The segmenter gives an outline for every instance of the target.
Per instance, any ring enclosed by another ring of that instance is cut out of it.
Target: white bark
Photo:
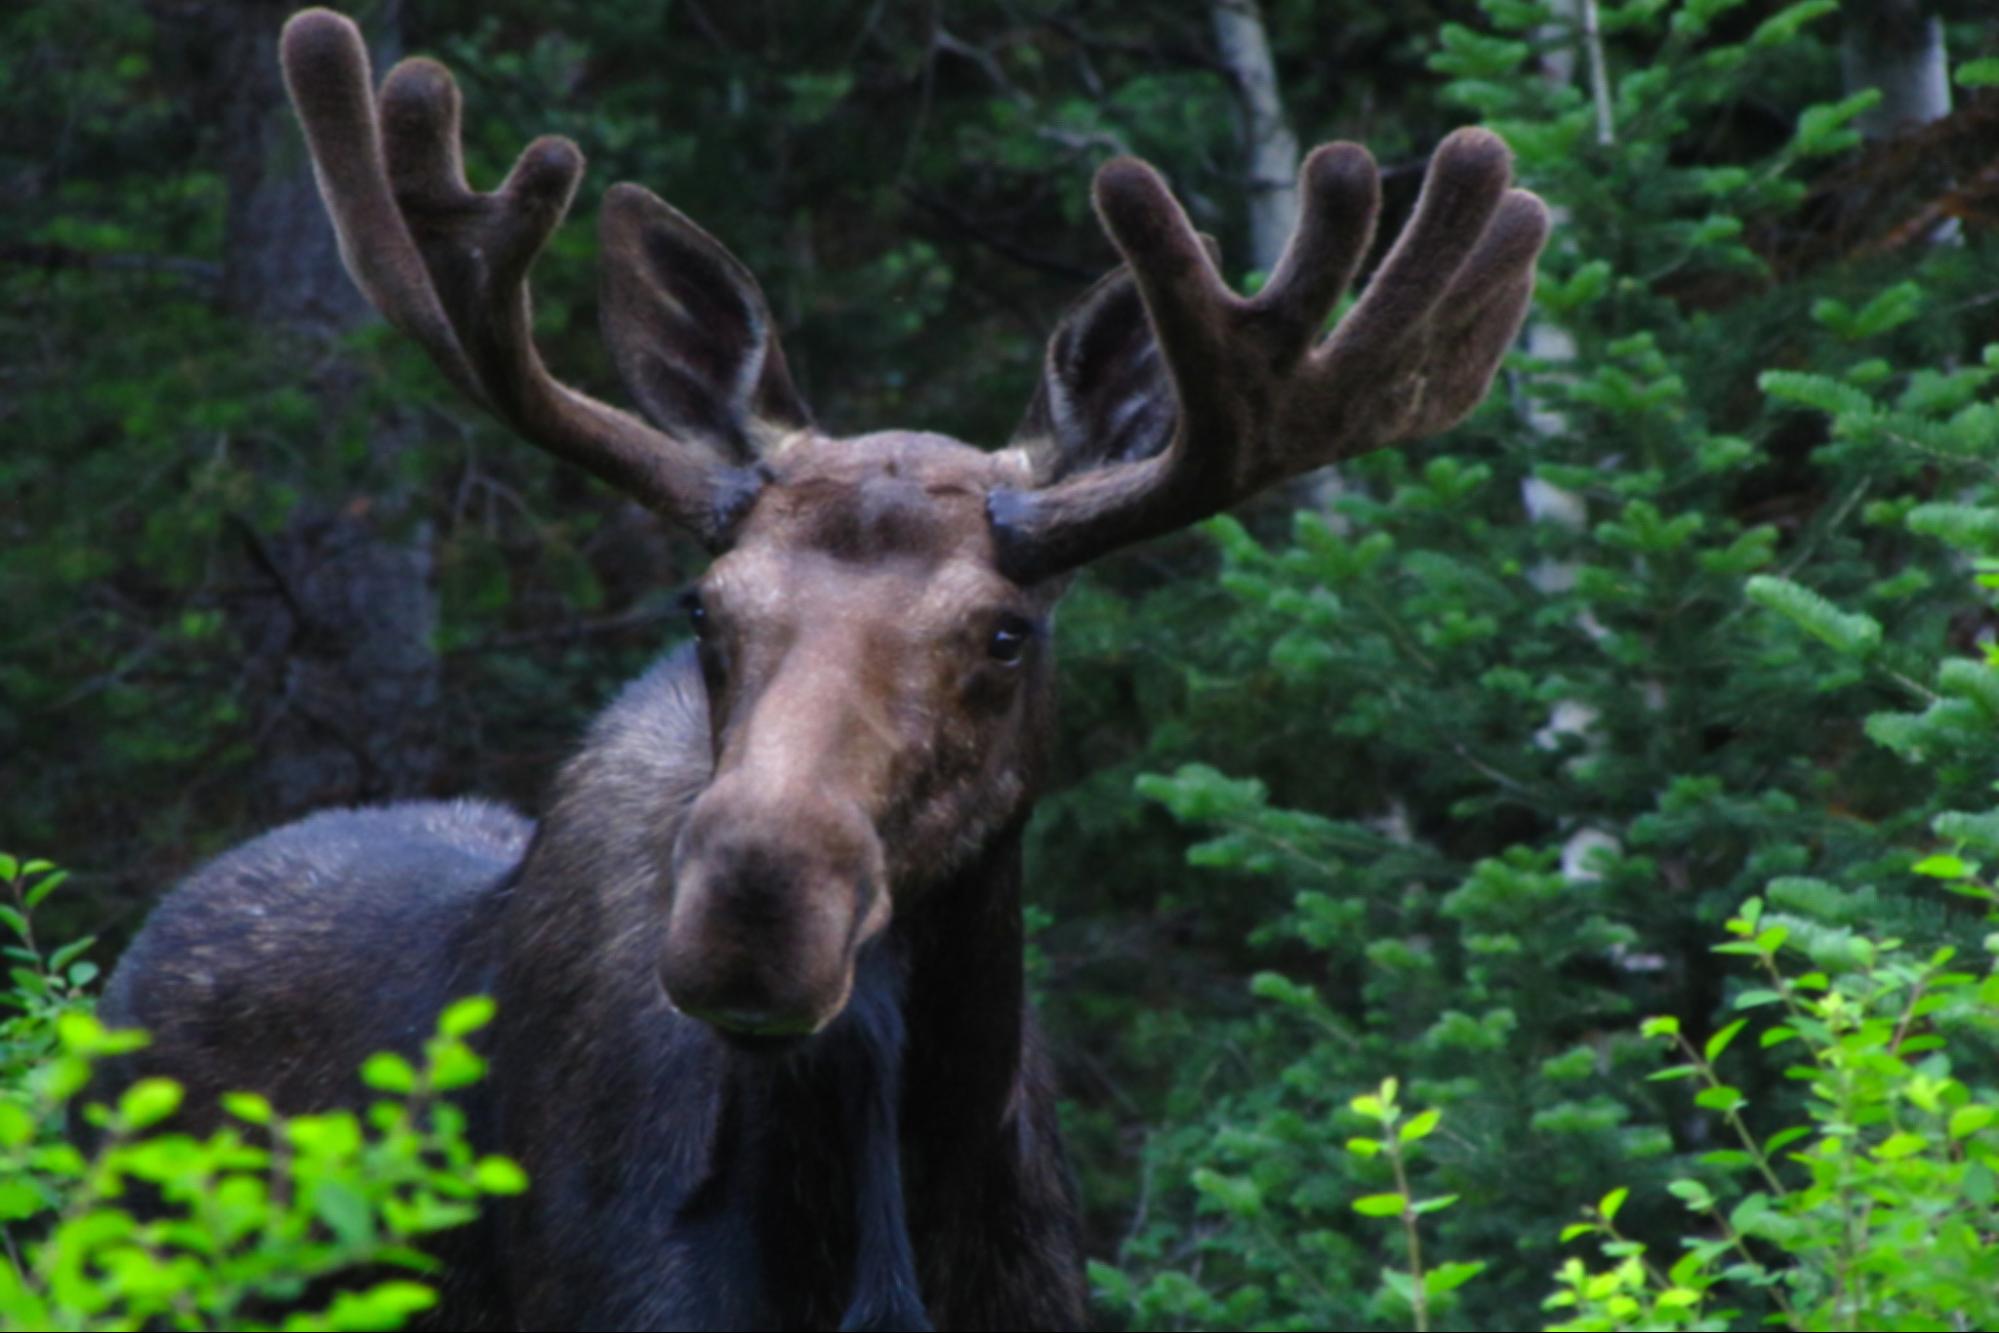
[[[1594,4],[1579,0],[1552,0],[1551,7],[1557,18],[1541,34],[1544,39],[1570,37],[1571,42],[1550,44],[1540,58],[1540,74],[1544,81],[1555,88],[1573,85],[1580,63],[1578,46],[1572,41],[1594,26]],[[1531,480],[1523,486],[1523,502],[1532,520],[1554,519],[1579,528],[1586,519],[1582,500],[1547,483]],[[1532,314],[1523,334],[1528,355],[1551,366],[1574,363],[1579,348],[1569,330]],[[1568,429],[1564,413],[1540,400],[1531,398],[1526,405],[1528,424],[1543,438],[1558,436]],[[1590,44],[1591,84],[1608,88],[1600,40]],[[1567,207],[1557,204],[1551,207],[1552,224],[1558,234],[1568,219]],[[1605,112],[1599,105],[1599,134],[1606,130]]]
[[[1947,116],[1953,108],[1944,30],[1941,19],[1908,12],[1913,6],[1890,3],[1872,17],[1856,17],[1847,24],[1842,43],[1842,71],[1848,92],[1878,87],[1884,99],[1858,120],[1857,126],[1868,139],[1883,139]]]
[[[1924,12],[1924,0],[1879,0],[1871,5],[1851,5],[1842,39],[1842,75],[1847,93],[1873,88],[1881,91],[1882,100],[1855,123],[1867,140],[1883,140],[1948,116],[1953,108],[1945,35],[1941,18]],[[1945,218],[1926,237],[1933,244],[1957,244],[1961,239],[1961,226],[1956,218]]]
[[[1551,0],[1555,20],[1541,34],[1551,41],[1541,58],[1541,77],[1554,88],[1573,86],[1580,67],[1586,66],[1596,108],[1598,141],[1606,146],[1614,141],[1607,67],[1594,0]],[[1587,530],[1589,519],[1585,497],[1530,475],[1521,484],[1521,502],[1531,522],[1549,523],[1576,533]],[[1534,735],[1535,745],[1547,749],[1559,748],[1565,735],[1581,739],[1586,755],[1601,751],[1600,710],[1575,699],[1558,700],[1546,725]],[[1550,367],[1572,366],[1579,351],[1572,333],[1536,314],[1531,316],[1524,335],[1528,354]],[[1557,596],[1574,588],[1579,576],[1580,562],[1543,559],[1527,572],[1528,583],[1545,596]],[[1529,427],[1538,435],[1548,440],[1566,433],[1569,424],[1562,410],[1530,396],[1526,410]],[[1592,847],[1583,829],[1564,846],[1563,870],[1570,883],[1582,881],[1581,853],[1571,849]],[[1599,640],[1607,633],[1586,608],[1574,622],[1591,638]],[[1553,226],[1559,230],[1568,222],[1568,209],[1558,204],[1551,208]],[[1555,368],[1548,377],[1557,383],[1573,380],[1573,371]]]
[[[1614,857],[1622,854],[1622,844],[1617,838],[1601,829],[1586,826],[1572,834],[1562,845],[1561,868],[1564,880],[1570,884],[1584,884],[1602,882],[1603,874],[1596,866],[1598,855],[1606,853]]]
[[[1616,142],[1616,126],[1604,44],[1600,27],[1598,0],[1581,0],[1584,40],[1588,53],[1592,95],[1596,113],[1598,144],[1607,148]]]
[[[1251,266],[1267,274],[1278,261],[1295,223],[1298,207],[1296,181],[1300,155],[1298,141],[1286,119],[1267,34],[1257,0],[1212,0],[1211,19],[1220,58],[1230,74],[1243,114],[1248,165]]]

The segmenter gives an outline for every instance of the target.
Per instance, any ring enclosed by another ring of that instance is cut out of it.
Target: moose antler
[[[607,195],[602,222],[607,257],[606,332],[620,370],[662,430],[560,383],[546,369],[532,340],[527,271],[569,207],[582,171],[582,153],[567,139],[546,135],[530,143],[499,190],[481,194],[468,187],[460,158],[458,90],[444,66],[420,57],[396,65],[375,97],[362,35],[346,17],[318,8],[292,17],[281,38],[281,61],[348,269],[367,296],[389,320],[418,341],[452,382],[517,432],[719,545],[759,480],[750,463],[749,406],[781,426],[801,427],[808,419],[783,370],[760,294],[726,249],[636,185],[618,185]],[[672,337],[697,319],[707,325],[703,374],[679,362]]]
[[[1177,412],[1169,442],[1156,455],[1081,471],[1034,490],[995,490],[987,502],[1003,570],[1025,584],[1074,568],[1112,549],[1168,532],[1221,511],[1260,489],[1315,467],[1446,428],[1478,404],[1524,315],[1550,219],[1535,195],[1508,187],[1511,157],[1500,138],[1478,129],[1451,134],[1434,156],[1413,218],[1357,304],[1323,343],[1316,335],[1367,251],[1379,209],[1379,180],[1372,157],[1356,144],[1336,143],[1316,149],[1301,168],[1302,219],[1266,287],[1252,299],[1233,294],[1158,172],[1134,158],[1114,159],[1098,172],[1094,194],[1100,218],[1125,259],[1171,381]]]

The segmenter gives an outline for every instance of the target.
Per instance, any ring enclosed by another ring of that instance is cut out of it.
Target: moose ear
[[[601,212],[603,332],[619,374],[646,417],[671,436],[704,440],[744,462],[754,459],[775,437],[811,426],[811,416],[790,378],[766,302],[753,276],[727,249],[684,215],[639,186],[623,182],[608,190]]]
[[[1121,267],[1098,281],[1065,313],[1048,342],[1041,379],[1013,442],[1034,454],[1039,486],[1106,465],[1139,460],[1162,452],[1169,443],[1178,417],[1175,391],[1156,342],[1137,286],[1127,268]]]

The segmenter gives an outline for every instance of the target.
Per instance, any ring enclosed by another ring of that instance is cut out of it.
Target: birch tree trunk
[[[1570,87],[1585,73],[1595,115],[1597,144],[1614,147],[1616,134],[1609,70],[1595,0],[1551,0],[1555,20],[1542,33],[1549,41],[1540,58],[1538,74],[1551,87]],[[1531,475],[1522,482],[1521,500],[1528,519],[1580,533],[1590,524],[1586,497]],[[1557,700],[1534,742],[1542,748],[1558,749],[1567,737],[1579,738],[1589,752],[1603,748],[1600,710],[1578,699]],[[1619,840],[1600,828],[1567,820],[1560,867],[1567,883],[1589,883],[1602,878],[1593,861],[1597,853],[1621,851]],[[1570,331],[1535,312],[1522,331],[1527,354],[1551,367],[1571,367],[1578,358],[1578,345]],[[1545,594],[1557,594],[1575,586],[1580,567],[1577,561],[1544,559],[1528,572],[1528,581]],[[1551,440],[1566,434],[1571,426],[1564,412],[1530,396],[1523,406],[1527,422],[1536,435]],[[1587,610],[1576,619],[1577,627],[1593,638],[1603,637],[1603,628]],[[1556,202],[1550,209],[1558,233],[1568,218],[1568,208]],[[1546,378],[1573,379],[1573,370],[1556,369]],[[1616,954],[1613,964],[1626,967],[1625,958]]]
[[[1864,136],[1871,141],[1884,140],[1948,116],[1953,109],[1945,34],[1941,18],[1922,0],[1846,0],[1841,52],[1843,82],[1848,93],[1874,88],[1882,93],[1882,101],[1855,122]],[[1924,238],[1931,244],[1955,244],[1962,234],[1956,218],[1944,218]]]
[[[1541,32],[1549,42],[1539,58],[1539,75],[1546,84],[1560,88],[1574,84],[1581,61],[1580,45],[1595,27],[1587,22],[1586,0],[1553,0],[1550,7],[1557,19]],[[1523,483],[1523,503],[1530,518],[1579,529],[1587,520],[1583,499],[1534,477]],[[1532,311],[1522,333],[1527,355],[1550,365],[1566,365],[1575,362],[1579,348],[1568,330]],[[1524,406],[1528,423],[1538,435],[1548,439],[1563,434],[1569,426],[1564,413],[1530,397]],[[1573,581],[1574,568],[1545,566],[1533,576],[1549,591]],[[1591,78],[1593,87],[1608,87],[1600,45],[1592,43]],[[1554,230],[1558,236],[1569,212],[1559,201],[1550,207]],[[1608,132],[1602,96],[1597,98],[1599,138]],[[1557,40],[1567,35],[1569,42]]]
[[[1298,214],[1296,179],[1300,159],[1299,144],[1286,119],[1265,24],[1257,0],[1212,0],[1211,17],[1219,56],[1229,72],[1242,113],[1248,175],[1250,266],[1268,274],[1281,256]]]
[[[1877,0],[1867,5],[1848,2],[1842,39],[1842,73],[1848,93],[1876,87],[1884,94],[1881,103],[1860,118],[1857,125],[1868,139],[1883,139],[1947,116],[1953,109],[1943,22],[1918,0]]]

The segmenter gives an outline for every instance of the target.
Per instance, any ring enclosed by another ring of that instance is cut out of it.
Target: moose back
[[[221,1091],[253,1088],[291,1111],[361,1103],[357,1066],[375,1049],[411,1050],[449,999],[480,991],[498,998],[487,1081],[467,1096],[472,1134],[528,1169],[530,1192],[443,1243],[446,1274],[431,1326],[449,1329],[1077,1329],[1084,1319],[1076,1219],[1057,1135],[1050,1071],[1023,994],[1020,847],[1053,706],[1049,615],[1072,570],[1102,554],[1191,523],[1306,469],[1447,427],[1477,404],[1523,316],[1548,218],[1537,199],[1508,187],[1509,154],[1491,134],[1460,130],[1438,148],[1413,216],[1349,314],[1323,337],[1326,317],[1369,250],[1380,197],[1373,161],[1352,144],[1322,146],[1303,163],[1300,221],[1285,256],[1256,298],[1233,294],[1159,175],[1121,158],[1097,173],[1096,208],[1125,261],[1061,320],[1020,433],[996,451],[913,430],[838,438],[818,428],[789,376],[768,308],[752,277],[717,241],[640,187],[613,186],[601,209],[604,335],[639,416],[586,396],[552,378],[531,341],[527,271],[573,197],[583,160],[567,140],[537,139],[497,191],[474,192],[461,171],[456,86],[435,61],[404,60],[376,92],[358,30],[338,14],[312,9],[287,25],[281,57],[347,265],[364,292],[468,396],[532,442],[580,465],[700,538],[715,557],[686,604],[696,641],[625,689],[560,773],[538,824],[477,800],[325,812],[262,836],[203,868],[160,905],[110,983],[106,1017],[156,1035],[131,1071],[180,1078],[196,1119]]]

